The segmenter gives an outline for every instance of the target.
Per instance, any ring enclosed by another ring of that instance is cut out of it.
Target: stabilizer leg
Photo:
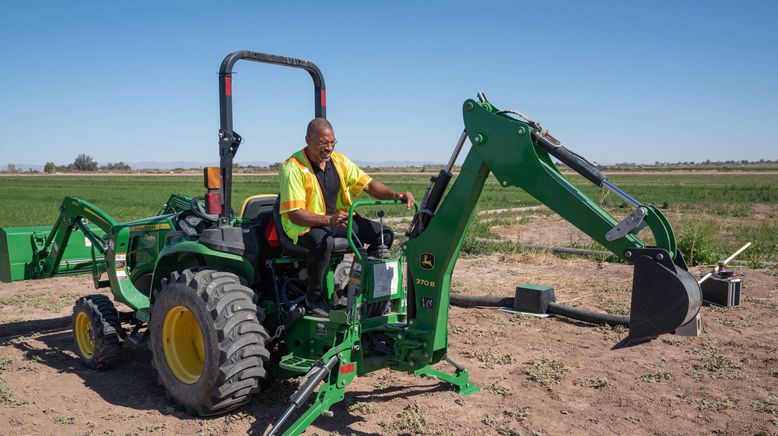
[[[456,392],[461,395],[468,396],[481,390],[480,387],[469,382],[469,374],[468,370],[446,356],[445,360],[455,368],[455,372],[453,375],[433,368],[428,365],[415,371],[414,374],[418,376],[424,376],[434,378],[445,382],[453,386]]]

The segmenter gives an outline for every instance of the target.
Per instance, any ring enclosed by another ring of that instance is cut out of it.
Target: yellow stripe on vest
[[[292,200],[290,201],[282,202],[279,209],[281,214],[293,211],[291,210],[304,209],[305,207],[305,201],[299,200]]]
[[[350,192],[354,195],[358,195],[364,188],[372,179],[366,174],[363,174],[358,180],[356,184],[350,189]]]
[[[293,156],[289,159],[293,162],[300,167],[304,176],[305,194],[305,204],[302,208],[309,208],[310,210],[312,195],[314,186],[313,175],[305,164]]]

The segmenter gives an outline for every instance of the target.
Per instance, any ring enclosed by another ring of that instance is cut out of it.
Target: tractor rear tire
[[[117,310],[109,298],[103,295],[90,295],[77,300],[73,308],[72,325],[74,337],[75,349],[81,360],[82,364],[89,368],[101,370],[113,367],[121,360],[122,354],[121,339],[123,335],[123,331]]]
[[[271,357],[265,345],[270,336],[261,324],[265,313],[257,309],[254,292],[242,283],[239,277],[233,273],[211,269],[196,268],[174,273],[155,296],[151,309],[149,344],[152,352],[152,363],[158,375],[158,383],[164,387],[167,396],[192,415],[208,416],[226,412],[247,403],[252,395],[260,391],[260,381],[266,377],[265,362]]]

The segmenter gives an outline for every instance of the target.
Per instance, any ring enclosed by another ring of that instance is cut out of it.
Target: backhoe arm
[[[469,99],[464,106],[464,122],[474,150],[485,163],[503,187],[514,186],[521,188],[618,256],[622,257],[628,248],[641,248],[645,245],[635,234],[626,232],[622,237],[610,240],[605,236],[617,227],[619,221],[603,209],[564,177],[551,160],[547,149],[551,150],[565,163],[599,186],[613,186],[599,170],[583,158],[560,145],[554,143],[535,125],[512,118],[486,103],[481,104]],[[640,204],[621,191],[617,190],[630,199],[635,207],[642,208],[640,214],[655,236],[657,247],[666,250],[675,258],[675,239],[671,229],[663,215],[655,207]]]
[[[446,187],[444,182],[451,177],[450,169],[464,139],[460,141],[447,169],[435,178],[408,233],[409,239],[404,246],[408,267],[408,308],[411,321],[405,336],[395,344],[396,354],[404,356],[408,368],[418,367],[420,363],[436,363],[445,356],[447,345],[447,323],[451,275],[486,179],[491,171],[502,187],[520,187],[615,254],[636,264],[633,282],[629,341],[638,342],[688,326],[699,331],[698,313],[701,302],[701,292],[676,246],[672,229],[661,212],[652,206],[642,204],[607,181],[607,177],[585,159],[565,148],[533,122],[518,120],[495,108],[483,98],[481,102],[467,100],[464,104],[465,131],[472,144],[456,180],[438,206],[428,199],[441,196]],[[613,190],[636,207],[635,211],[622,221],[616,219],[567,180],[551,161],[549,152],[594,183]],[[635,234],[646,226],[653,232],[657,247],[647,247]]]

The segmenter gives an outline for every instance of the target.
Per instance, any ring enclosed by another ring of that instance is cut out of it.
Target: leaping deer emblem
[[[427,269],[429,270],[433,269],[435,264],[435,260],[433,255],[429,253],[423,253],[420,258],[420,265],[423,269]]]

